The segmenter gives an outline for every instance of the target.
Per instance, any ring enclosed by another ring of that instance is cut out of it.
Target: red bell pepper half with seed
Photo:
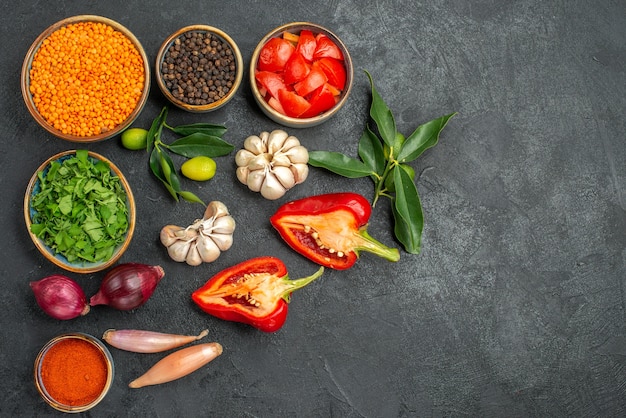
[[[286,267],[282,261],[275,257],[265,256],[250,259],[222,271],[211,278],[201,287],[192,293],[192,299],[203,311],[220,319],[248,324],[264,332],[274,332],[281,328],[286,320],[290,298],[292,292],[305,286],[323,274],[323,266],[315,273],[308,277],[293,280],[289,279]]]
[[[371,252],[390,261],[398,261],[400,256],[398,249],[388,247],[371,237],[367,231],[367,226],[372,210],[368,201],[359,194],[347,192],[317,195],[287,203],[280,207],[270,219],[271,223],[290,247],[302,255],[323,266],[339,270],[349,269],[359,257],[359,251],[366,251]]]

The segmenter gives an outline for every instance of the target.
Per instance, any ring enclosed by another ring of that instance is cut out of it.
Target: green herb
[[[181,198],[187,201],[205,204],[202,200],[192,192],[182,190],[180,179],[173,161],[168,152],[188,158],[199,156],[216,157],[229,154],[235,147],[221,138],[226,131],[224,126],[205,123],[198,123],[175,126],[171,126],[166,123],[168,110],[165,106],[158,116],[153,121],[147,135],[146,149],[150,155],[149,164],[152,173],[160,180],[171,195],[177,201]],[[164,128],[182,137],[168,144],[163,142],[162,135]]]
[[[359,158],[354,158],[337,152],[327,151],[309,151],[309,165],[327,169],[346,178],[370,177],[373,181],[375,189],[372,207],[382,195],[391,199],[394,219],[394,234],[408,253],[418,254],[421,249],[421,237],[424,223],[423,212],[412,169],[408,164],[416,159],[428,149],[436,145],[440,134],[448,122],[456,113],[449,114],[428,122],[418,127],[412,134],[405,138],[397,129],[394,117],[391,111],[375,88],[371,75],[365,71],[369,79],[372,93],[372,100],[369,114],[375,125],[376,131],[367,126],[359,140],[358,149]]]
[[[32,218],[31,231],[55,252],[62,255],[70,262],[98,262],[110,259],[114,251],[124,240],[129,226],[128,221],[127,195],[119,178],[112,173],[108,164],[102,161],[91,158],[86,150],[77,150],[76,154],[51,162],[48,169],[38,172],[39,190],[31,197],[31,205],[34,212]]]

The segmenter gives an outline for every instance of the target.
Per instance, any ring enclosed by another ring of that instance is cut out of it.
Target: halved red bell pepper
[[[248,324],[264,332],[274,332],[281,328],[286,321],[291,293],[307,285],[323,274],[323,266],[315,273],[308,277],[292,280],[288,278],[287,268],[281,260],[275,257],[265,256],[250,259],[226,269],[210,278],[204,285],[192,293],[192,299],[204,312],[224,320]]]
[[[368,201],[360,194],[348,192],[324,194],[297,200],[282,205],[270,218],[270,222],[290,247],[302,255],[323,266],[339,270],[348,269],[355,263],[361,250],[371,252],[390,261],[398,261],[400,256],[398,249],[388,247],[371,237],[367,232],[367,226],[372,210]]]

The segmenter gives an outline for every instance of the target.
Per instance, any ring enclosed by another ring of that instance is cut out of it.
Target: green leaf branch
[[[418,254],[421,250],[421,238],[424,224],[423,211],[416,184],[415,172],[410,164],[427,150],[438,143],[440,134],[448,122],[457,113],[452,113],[430,121],[417,127],[408,137],[397,131],[395,120],[392,112],[375,88],[373,80],[369,72],[365,71],[371,85],[372,99],[369,114],[374,127],[367,125],[358,142],[358,158],[351,157],[335,151],[309,151],[309,164],[316,167],[323,168],[347,178],[355,178],[370,177],[374,184],[374,195],[372,204],[374,208],[380,197],[386,197],[392,200],[392,211],[394,219],[394,234],[408,253]]]
[[[227,130],[224,126],[205,123],[198,123],[174,126],[167,125],[168,107],[164,107],[159,114],[153,121],[147,135],[146,149],[149,154],[149,166],[154,176],[159,179],[170,194],[177,201],[181,199],[191,202],[205,204],[202,200],[192,192],[183,190],[175,165],[169,153],[188,158],[199,156],[215,157],[227,155],[235,148],[221,138]],[[164,128],[181,137],[168,144],[164,142],[162,135]]]

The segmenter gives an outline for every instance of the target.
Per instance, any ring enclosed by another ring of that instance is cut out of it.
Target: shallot
[[[144,304],[152,295],[156,287],[165,274],[162,266],[153,266],[137,263],[124,263],[115,267],[106,274],[102,281],[98,292],[90,298],[90,306],[107,305],[115,309],[122,310],[132,310]]]
[[[132,381],[129,385],[130,388],[140,388],[145,386],[161,384],[181,378],[197,370],[222,354],[223,348],[219,343],[215,342],[199,344],[184,348],[168,355],[156,363],[140,377]]]
[[[61,275],[52,275],[37,281],[30,282],[30,286],[35,294],[35,298],[38,304],[44,312],[55,319],[64,320],[73,319],[80,316],[85,315],[89,312],[90,308],[83,290],[75,281],[68,277]]]
[[[196,336],[188,335],[179,335],[150,331],[129,329],[123,330],[108,329],[103,335],[102,339],[112,346],[124,350],[139,353],[156,353],[179,347],[200,339],[208,335],[208,330],[204,330]]]

